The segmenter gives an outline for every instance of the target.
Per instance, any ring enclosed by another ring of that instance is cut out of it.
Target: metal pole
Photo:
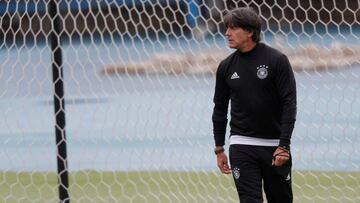
[[[65,121],[65,104],[64,99],[63,76],[62,51],[61,50],[60,27],[61,20],[59,20],[60,16],[57,6],[57,0],[51,0],[49,3],[49,9],[50,15],[52,22],[52,29],[50,37],[51,42],[52,56],[53,61],[52,66],[54,93],[55,124],[55,129],[57,152],[57,164],[59,199],[60,203],[69,203],[70,201],[68,187],[69,184],[68,177],[67,151],[66,146]]]

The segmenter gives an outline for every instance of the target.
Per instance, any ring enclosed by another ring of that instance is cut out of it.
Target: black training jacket
[[[215,104],[212,117],[213,123],[213,131],[216,146],[223,146],[225,141],[225,137],[227,122],[228,102],[231,101],[231,108],[230,135],[239,135],[259,138],[272,139],[280,139],[280,146],[286,146],[290,145],[290,141],[296,117],[296,87],[294,75],[291,66],[287,57],[277,50],[259,42],[254,49],[249,52],[243,53],[237,50],[221,62],[217,70],[216,79],[215,91],[213,100]]]

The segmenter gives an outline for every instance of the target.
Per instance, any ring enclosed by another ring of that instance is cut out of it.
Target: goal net
[[[7,0],[0,3],[0,202],[59,202],[58,190],[60,175],[67,171],[69,175],[69,185],[66,189],[72,202],[237,202],[238,198],[232,178],[219,172],[213,151],[214,145],[211,119],[215,78],[214,74],[220,61],[232,52],[227,45],[222,15],[233,8],[247,6],[254,8],[262,18],[262,41],[281,50],[288,56],[295,72],[298,96],[298,114],[292,140],[294,202],[360,202],[360,42],[360,18],[359,1],[351,0],[338,1],[332,0],[246,0],[242,1],[188,0],[61,0],[55,1],[57,13],[52,17],[48,0]],[[66,168],[57,173],[58,143],[55,138],[55,128],[67,134],[61,141],[67,145]],[[63,76],[53,81],[52,65],[54,61],[51,36],[55,26],[55,17],[60,31],[52,35],[61,43],[54,48],[62,53],[61,63],[56,63]],[[57,125],[55,119],[58,112],[65,112],[66,128]],[[64,82],[64,97],[56,94],[54,84],[59,81]],[[64,99],[65,107],[54,111],[54,99]]]

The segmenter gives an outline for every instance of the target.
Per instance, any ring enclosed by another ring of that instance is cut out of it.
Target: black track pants
[[[272,166],[272,156],[277,147],[241,145],[236,144],[230,146],[229,154],[231,166],[235,183],[239,197],[241,203],[263,202],[262,191],[262,183],[264,183],[264,189],[268,203],[291,203],[293,199],[291,183],[291,168],[292,164],[291,159],[284,165],[280,167]]]

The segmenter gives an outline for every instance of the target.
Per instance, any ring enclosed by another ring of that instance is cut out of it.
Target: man
[[[217,157],[217,163],[222,173],[228,174],[232,173],[241,203],[252,202],[263,202],[262,191],[263,182],[267,201],[271,203],[283,203],[292,202],[291,169],[290,139],[294,126],[296,114],[296,86],[293,72],[287,57],[279,51],[260,42],[261,20],[255,11],[250,8],[240,8],[230,11],[224,18],[224,22],[227,28],[226,34],[230,47],[237,50],[221,62],[216,73],[216,81],[214,99],[214,109],[212,118],[215,143],[215,153]],[[231,169],[228,164],[224,147],[229,99],[231,103],[230,140],[229,156]]]

